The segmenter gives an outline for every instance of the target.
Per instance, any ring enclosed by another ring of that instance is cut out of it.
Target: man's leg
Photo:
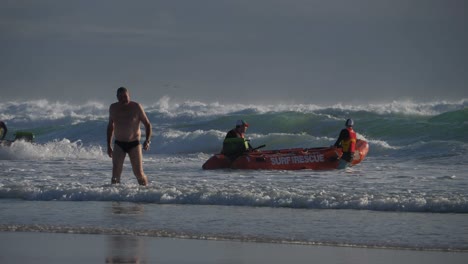
[[[338,169],[347,169],[345,168],[349,167],[349,165],[350,163],[345,160],[341,159],[339,161]]]
[[[142,159],[142,147],[143,146],[139,145],[129,150],[129,155],[132,166],[133,171],[140,185],[146,185],[148,184],[148,180],[143,170]]]
[[[112,155],[113,166],[112,171],[112,176],[111,183],[113,184],[120,183],[120,180],[123,169],[123,165],[125,158],[126,154],[119,146],[115,145],[114,146],[114,147]]]

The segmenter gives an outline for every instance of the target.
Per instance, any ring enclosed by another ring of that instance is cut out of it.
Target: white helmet
[[[354,121],[351,119],[347,119],[346,124],[345,122],[346,127],[352,127],[354,125]]]

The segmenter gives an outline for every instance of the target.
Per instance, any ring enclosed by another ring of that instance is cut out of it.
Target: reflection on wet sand
[[[143,237],[138,236],[132,236],[117,235],[113,236],[109,236],[107,243],[108,245],[108,253],[105,262],[108,263],[146,263],[146,248]],[[125,216],[125,221],[128,221],[128,217],[144,214],[144,207],[139,204],[113,202],[110,215],[114,218]]]

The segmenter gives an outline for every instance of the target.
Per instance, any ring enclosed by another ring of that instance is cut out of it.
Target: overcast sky
[[[88,0],[72,1],[0,0],[0,101],[37,99],[41,98],[73,102],[99,101],[114,102],[116,89],[121,86],[129,87],[133,99],[145,103],[153,103],[166,94],[175,100],[189,100],[250,103],[296,102],[300,103],[377,102],[405,99],[423,100],[468,98],[468,13],[468,2],[463,0],[387,0],[338,1],[298,0],[187,0],[150,1]]]

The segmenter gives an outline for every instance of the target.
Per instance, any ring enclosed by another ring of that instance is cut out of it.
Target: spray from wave
[[[58,159],[90,159],[97,160],[95,159],[103,160],[105,157],[101,146],[84,146],[81,141],[72,142],[67,139],[56,140],[42,144],[33,144],[23,141],[16,141],[8,147],[0,147],[0,160],[29,160],[33,159],[35,160]]]

